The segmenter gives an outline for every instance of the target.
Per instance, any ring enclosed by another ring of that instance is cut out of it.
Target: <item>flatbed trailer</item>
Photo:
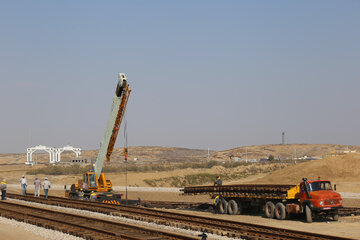
[[[336,222],[338,219],[338,209],[342,207],[342,200],[340,194],[333,191],[330,181],[326,180],[307,180],[305,177],[300,184],[292,185],[256,184],[225,185],[219,186],[191,186],[180,189],[187,195],[192,195],[205,194],[210,196],[214,201],[214,206],[217,213],[224,214],[242,214],[244,209],[249,209],[257,211],[263,211],[266,217],[271,218],[275,218],[280,220],[288,218],[292,214],[304,214],[307,222],[312,222],[313,217],[319,215],[331,215]]]
[[[261,185],[247,184],[245,185],[235,185],[213,186],[204,186],[186,187],[182,190],[184,194],[191,195],[204,194],[209,195],[213,197],[220,195],[225,198],[239,198],[250,199],[248,198],[257,199],[294,199],[299,191],[299,185]]]

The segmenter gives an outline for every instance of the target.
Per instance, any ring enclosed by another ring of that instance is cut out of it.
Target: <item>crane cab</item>
[[[100,178],[98,178],[96,173],[94,172],[87,172],[83,174],[82,185],[83,190],[87,192],[89,191],[106,192],[110,192],[113,190],[111,181],[106,179],[105,175],[103,172],[100,174]]]

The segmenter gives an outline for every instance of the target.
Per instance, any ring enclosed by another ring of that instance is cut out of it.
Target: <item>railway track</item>
[[[127,239],[138,240],[149,239],[147,240],[167,239],[171,240],[176,239],[190,240],[199,239],[194,237],[180,234],[142,227],[137,225],[121,223],[92,217],[83,216],[31,206],[5,201],[0,201],[0,215],[9,218],[39,226],[63,232],[86,239],[95,240],[104,240]]]
[[[356,216],[360,215],[360,208],[342,208],[344,209],[339,209],[339,216]]]
[[[104,204],[103,203],[78,200],[74,200],[58,197],[49,197],[49,199],[40,198],[36,198],[32,196],[23,196],[15,194],[8,194],[8,198],[15,198],[35,202],[86,210],[104,213],[111,215],[115,215],[132,219],[155,223],[164,225],[171,226],[199,231],[204,231],[215,234],[245,239],[305,239],[312,239],[327,240],[334,239],[343,240],[350,239],[336,236],[325,235],[299,231],[278,228],[240,222],[207,217],[203,217],[155,209],[151,209],[137,206],[131,206]]]
[[[146,207],[149,207],[154,208],[152,207],[159,208],[175,209],[177,208],[192,209],[207,208],[211,205],[210,204],[186,202],[181,202],[161,201],[140,201],[139,205]]]

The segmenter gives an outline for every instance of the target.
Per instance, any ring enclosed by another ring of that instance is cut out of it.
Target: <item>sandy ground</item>
[[[30,231],[25,230],[23,227],[19,226],[13,226],[9,224],[0,224],[0,235],[2,240],[16,240],[20,239],[33,240],[46,240],[46,238],[44,238]]]
[[[178,210],[168,210],[171,211],[178,211],[190,214],[212,217],[256,224],[276,227],[297,230],[314,232],[324,234],[330,234],[336,236],[341,236],[356,239],[360,239],[360,216],[340,217],[339,222],[330,221],[317,221],[310,224],[304,223],[301,218],[281,221],[261,217],[263,216],[239,215],[234,216],[226,215],[220,215],[209,212]],[[140,197],[143,200],[152,200],[190,202],[207,202],[211,203],[211,199],[207,196],[203,195],[199,196],[190,196],[180,195],[176,192],[164,192],[156,191],[158,192],[142,191],[128,191],[128,199],[136,199]],[[28,233],[24,230],[20,228],[13,229],[15,227],[0,224],[0,236],[6,236],[8,240],[16,240],[23,236],[27,237],[22,239],[37,240],[41,240],[44,238],[39,237],[32,233]],[[351,207],[360,207],[360,199],[353,198],[351,199],[344,199],[344,206]],[[49,194],[56,196],[63,196],[64,192],[63,190],[52,190]],[[16,191],[10,191],[13,192],[19,192],[20,188]]]
[[[184,211],[187,213],[241,221],[264,225],[291,229],[305,231],[310,231],[325,234],[331,234],[339,236],[344,236],[356,239],[360,239],[360,217],[342,217],[339,222],[315,222],[311,224],[307,224],[298,219],[287,221],[280,221],[262,218],[261,216],[237,215],[238,216],[221,215],[217,215],[208,212],[204,212]],[[159,201],[198,202],[203,202],[212,203],[212,200],[206,195],[189,196],[180,194],[177,188],[159,188],[137,187],[128,187],[128,199],[137,199]],[[20,237],[27,236],[23,239],[37,240],[42,238],[33,233],[28,232],[20,227],[8,226],[0,223],[0,236],[7,236],[2,239],[16,240]],[[52,176],[50,180],[54,183],[49,195],[60,196],[64,196],[64,191],[62,183],[71,182],[75,182],[79,176]],[[350,197],[344,199],[344,206],[349,207],[360,207],[360,193],[346,193],[343,194]],[[263,175],[259,175],[243,179],[243,182],[256,182],[269,176]],[[18,183],[8,184],[8,192],[20,193],[20,187]],[[16,178],[21,175],[21,171],[12,172],[10,169],[11,174],[9,174],[13,181],[18,181]],[[115,186],[114,189],[118,192],[123,193],[125,199],[125,188],[120,186]],[[33,193],[33,187],[30,183],[28,193]],[[135,174],[128,179],[136,179],[140,174]],[[34,176],[28,176],[29,182],[33,181]],[[108,178],[121,178],[114,174]],[[151,177],[150,173],[147,173],[143,178]],[[170,173],[157,174],[162,177]],[[349,182],[355,186],[358,184],[357,182]],[[354,190],[358,189],[355,187]]]
[[[302,177],[306,177],[313,179],[319,176],[323,179],[328,179],[337,184],[337,191],[343,193],[345,207],[360,207],[360,200],[358,194],[360,194],[360,154],[350,154],[343,156],[329,157],[324,159],[311,161],[299,164],[293,165],[270,174],[261,174],[223,184],[250,183],[286,183],[295,184],[300,182]],[[343,217],[337,222],[329,221],[307,224],[299,220],[281,221],[266,219],[259,216],[249,216],[245,215],[239,216],[217,215],[205,212],[196,212],[197,215],[202,214],[209,216],[272,226],[291,229],[344,236],[356,239],[360,239],[360,217]],[[160,201],[201,202],[212,202],[207,195],[195,196],[185,196],[173,191],[134,191],[129,188],[128,195],[128,199],[138,199]],[[143,180],[150,179],[164,178],[174,176],[183,176],[187,174],[191,174],[203,172],[214,173],[221,171],[220,168],[205,170],[187,169],[164,172],[142,173],[128,173],[128,182],[129,186],[147,187]],[[29,168],[24,166],[0,166],[0,179],[4,178],[8,179],[9,187],[8,192],[20,192],[19,179]],[[0,224],[0,236],[5,236],[10,240],[21,238],[23,239],[38,240],[43,238],[28,233],[23,229]],[[54,186],[50,192],[51,195],[64,196],[63,184],[69,185],[75,183],[81,176],[51,176],[50,179]],[[124,186],[125,180],[125,174],[119,174],[111,173],[106,176],[113,181],[114,186]],[[27,175],[30,188],[35,177]],[[124,189],[119,187],[120,192],[125,193]],[[46,176],[38,175],[41,180]],[[31,187],[28,192],[32,192]],[[7,239],[2,237],[0,239]]]
[[[330,221],[314,222],[310,224],[304,222],[300,219],[285,220],[279,221],[280,220],[270,219],[264,218],[260,216],[238,215],[234,216],[226,215],[216,215],[212,213],[202,212],[196,212],[196,215],[201,216],[211,217],[215,217],[221,219],[232,220],[242,222],[255,224],[275,227],[295,230],[318,233],[337,236],[346,237],[356,239],[360,239],[360,216],[352,217],[344,217],[340,218],[339,222]],[[195,214],[191,211],[177,210],[188,214]]]

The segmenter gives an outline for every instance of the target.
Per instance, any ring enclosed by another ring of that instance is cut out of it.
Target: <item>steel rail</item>
[[[47,204],[68,206],[76,208],[105,213],[113,215],[118,215],[123,217],[174,226],[179,226],[184,228],[188,228],[199,231],[204,230],[211,233],[233,237],[240,237],[246,239],[252,238],[257,239],[271,238],[272,239],[328,239],[350,239],[341,237],[298,231],[265,226],[241,222],[207,217],[203,217],[160,210],[134,206],[115,205],[79,200],[73,200],[57,197],[51,197],[47,200],[41,198],[29,197],[29,201],[43,202]],[[26,199],[20,195],[15,195],[20,199]]]
[[[193,240],[198,238],[181,234],[173,233],[161,230],[138,226],[131,224],[121,223],[103,219],[62,212],[36,207],[5,201],[0,201],[0,215],[6,217],[14,218],[18,220],[22,220],[35,225],[42,225],[46,227],[89,239],[131,239],[135,240],[146,239],[174,239]]]

